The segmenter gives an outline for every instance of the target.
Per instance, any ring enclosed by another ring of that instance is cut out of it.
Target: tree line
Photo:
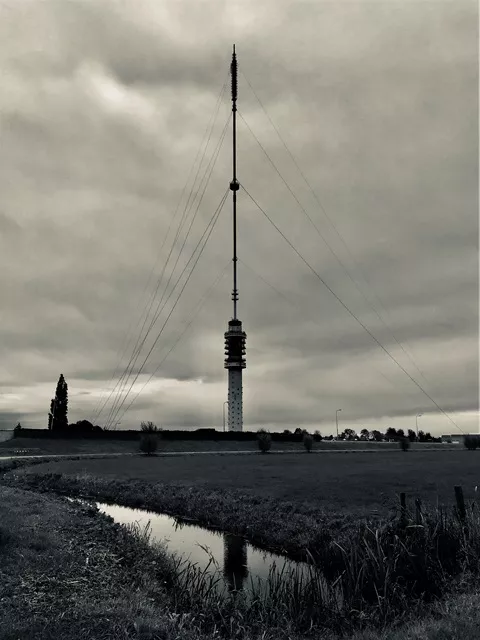
[[[383,433],[377,430],[362,429],[359,434],[353,429],[347,428],[336,438],[331,435],[323,437],[317,429],[313,435],[314,440],[319,441],[323,440],[392,442],[407,439],[411,442],[441,442],[441,438],[435,438],[428,432],[418,431],[418,437],[412,429],[408,429],[406,435],[403,429],[397,429],[390,427]],[[81,420],[72,424],[68,424],[68,385],[63,374],[60,374],[55,393],[55,397],[51,399],[50,408],[48,415],[48,429],[57,432],[76,430],[84,432],[93,431],[102,431],[101,427],[93,424],[87,420]],[[307,430],[299,427],[292,432],[288,428],[283,431],[284,435],[294,435],[299,436],[310,435]],[[22,427],[19,422],[14,431],[19,431]],[[213,429],[198,429],[198,431],[216,431]]]
[[[388,427],[384,433],[378,430],[370,430],[363,428],[359,434],[354,430],[349,428],[345,429],[337,438],[332,435],[322,437],[319,431],[315,431],[314,436],[315,440],[325,440],[356,441],[366,441],[389,442],[401,440],[406,438],[411,442],[441,442],[441,437],[435,438],[430,433],[419,430],[418,435],[418,439],[414,430],[408,429],[407,433],[402,429],[396,429],[393,427]],[[309,433],[306,429],[297,428],[293,433],[296,435]],[[287,429],[282,432],[286,435],[293,434]]]

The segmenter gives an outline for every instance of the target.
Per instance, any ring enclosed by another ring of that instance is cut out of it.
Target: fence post
[[[421,505],[421,501],[419,497],[415,498],[415,504],[416,520],[416,524],[421,526],[422,520]]]

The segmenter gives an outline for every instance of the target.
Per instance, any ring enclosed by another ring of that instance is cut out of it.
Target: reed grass
[[[207,567],[201,570],[195,565],[176,557],[170,590],[176,609],[190,611],[203,633],[211,632],[213,627],[221,637],[235,637],[232,630],[241,628],[251,634],[280,627],[303,637],[344,636],[374,629],[384,631],[415,620],[429,612],[429,605],[438,603],[441,597],[453,593],[452,576],[458,588],[472,585],[465,576],[478,576],[478,562],[473,567],[457,558],[457,563],[447,563],[449,544],[434,544],[446,536],[448,541],[461,539],[462,544],[456,546],[467,560],[479,555],[474,548],[469,548],[468,542],[478,541],[478,518],[469,519],[470,530],[476,533],[467,538],[455,515],[431,511],[422,527],[408,524],[405,530],[397,530],[391,524],[381,531],[365,530],[361,543],[347,549],[337,546],[343,566],[340,576],[327,578],[313,563],[305,570],[273,566],[266,580],[251,579],[247,591],[228,593],[219,575],[210,573],[210,564],[216,564],[212,556]]]
[[[307,571],[272,567],[266,581],[252,580],[247,591],[233,595],[217,589],[220,579],[187,563],[177,573],[179,580],[174,586],[175,600],[178,605],[196,611],[209,610],[209,617],[204,632],[212,622],[221,633],[229,632],[232,617],[250,621],[250,627],[267,629],[281,620],[296,633],[304,634],[317,633],[323,630],[342,635],[368,629],[391,629],[427,614],[431,605],[454,593],[465,591],[480,574],[480,519],[475,507],[470,509],[465,522],[461,522],[454,511],[432,510],[426,514],[420,526],[408,519],[406,527],[399,527],[397,523],[388,523],[381,529],[373,530],[366,527],[348,548],[335,543],[331,549],[336,551],[332,565],[322,565],[330,575],[326,576],[317,564],[309,566]]]
[[[211,573],[211,564],[203,570],[178,558],[171,559],[162,567],[174,611],[187,612],[202,633],[216,633],[218,637],[237,637],[235,629],[242,629],[252,637],[263,629],[288,629],[292,634],[313,635],[321,633],[347,634],[369,629],[389,629],[424,615],[443,598],[466,591],[480,575],[480,508],[475,498],[467,503],[465,513],[437,506],[421,511],[396,513],[378,524],[356,523],[344,538],[319,534],[317,521],[310,519],[314,531],[297,531],[306,520],[289,517],[290,526],[282,531],[283,535],[292,533],[296,547],[311,564],[306,572],[272,569],[266,581],[253,581],[247,593],[231,593],[221,588],[222,579],[218,572]],[[97,500],[144,508],[148,494],[134,483],[127,486],[115,481],[79,476],[9,474],[4,480],[14,485],[92,497]],[[198,512],[211,513],[214,503],[217,514],[224,504],[217,494],[169,486],[169,506],[190,498]],[[279,515],[284,518],[289,506],[259,502],[257,510],[249,510],[251,532],[255,533],[256,526],[263,527],[265,518],[272,524]],[[140,532],[130,529],[144,547],[149,544],[148,531]],[[232,506],[225,502],[226,522],[230,522]],[[244,513],[234,503],[238,518]],[[254,519],[261,514],[259,522]]]

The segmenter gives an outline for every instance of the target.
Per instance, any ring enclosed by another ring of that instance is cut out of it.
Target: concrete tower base
[[[228,431],[242,431],[243,425],[243,401],[242,378],[242,368],[229,368],[228,373]]]
[[[243,425],[243,400],[242,377],[242,369],[228,369],[228,431],[242,431]]]
[[[242,370],[246,367],[245,354],[246,333],[242,329],[242,322],[236,318],[229,321],[228,330],[225,334],[225,354],[226,358],[224,364],[228,371],[228,431],[243,431],[243,403],[242,380]]]

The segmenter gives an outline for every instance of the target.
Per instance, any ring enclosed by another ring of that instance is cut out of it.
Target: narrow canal
[[[211,531],[176,519],[167,515],[115,505],[97,503],[99,510],[113,518],[115,522],[124,525],[136,524],[143,529],[148,525],[150,530],[150,541],[163,543],[169,552],[196,566],[200,570],[219,578],[219,587],[231,591],[251,591],[253,586],[261,591],[267,584],[272,574],[282,575],[285,580],[294,576],[298,579],[307,579],[313,570],[306,563],[296,562],[282,556],[258,549],[239,536],[227,533]]]

